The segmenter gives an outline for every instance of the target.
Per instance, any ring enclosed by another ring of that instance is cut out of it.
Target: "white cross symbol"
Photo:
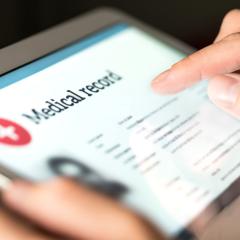
[[[16,134],[15,129],[13,126],[3,127],[5,126],[0,125],[0,139],[8,138],[12,140],[17,141],[19,138],[20,137]]]

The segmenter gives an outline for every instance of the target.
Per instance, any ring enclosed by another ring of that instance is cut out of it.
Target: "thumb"
[[[162,240],[164,239],[157,230],[146,221],[117,202],[80,185],[70,180],[59,179],[44,183],[33,184],[22,182],[15,182],[4,192],[3,199],[7,206],[46,229],[62,235],[76,239],[121,240],[129,240],[133,237],[137,240]]]
[[[208,94],[210,99],[219,107],[234,116],[238,118],[240,118],[240,75],[236,73],[232,73],[232,74],[217,76],[210,80],[208,90]]]

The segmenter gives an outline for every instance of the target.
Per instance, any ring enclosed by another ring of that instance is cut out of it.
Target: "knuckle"
[[[233,9],[229,11],[225,16],[223,22],[233,21],[231,20],[235,19],[235,17],[240,16],[240,10],[238,9]]]
[[[225,37],[224,40],[236,42],[240,44],[240,32],[235,32],[237,33],[233,33]]]

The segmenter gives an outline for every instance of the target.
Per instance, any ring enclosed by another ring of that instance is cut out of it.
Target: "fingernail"
[[[11,184],[11,180],[7,177],[3,176],[5,175],[0,175],[0,190],[3,191],[8,189]]]
[[[166,83],[167,85],[169,81],[170,69],[165,71],[159,75],[152,81],[152,85],[153,89],[158,91],[159,90],[160,90],[166,86]]]
[[[233,106],[239,103],[240,99],[240,84],[238,83],[232,83],[234,84],[227,86],[229,87],[217,89],[214,93],[213,99],[214,97],[216,101],[217,100]]]

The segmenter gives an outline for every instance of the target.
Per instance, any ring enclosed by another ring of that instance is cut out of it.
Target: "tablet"
[[[240,140],[240,123],[219,110],[207,99],[206,82],[202,82],[176,95],[160,96],[154,93],[150,86],[151,80],[160,72],[165,70],[188,54],[193,51],[190,47],[116,10],[110,9],[99,9],[15,44],[0,51],[1,70],[0,83],[0,99],[1,103],[0,124],[0,145],[1,181],[2,186],[16,176],[36,181],[42,181],[58,175],[72,177],[78,181],[121,201],[150,219],[155,224],[169,237],[186,240],[199,236],[213,217],[239,195],[239,182],[240,164],[238,155]]]

